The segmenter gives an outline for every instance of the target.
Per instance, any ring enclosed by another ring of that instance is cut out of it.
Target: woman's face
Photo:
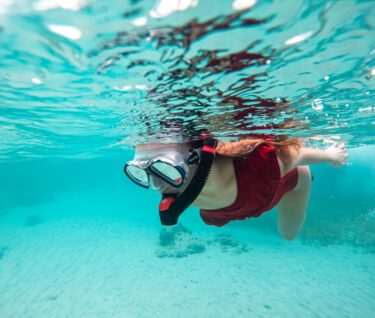
[[[188,144],[174,143],[150,143],[148,144],[144,144],[136,145],[135,148],[136,153],[135,154],[134,160],[143,161],[149,161],[157,157],[161,157],[165,156],[166,158],[171,154],[179,153],[185,159],[189,153],[189,149],[191,148]],[[193,174],[191,165],[187,174],[187,177],[182,186],[178,188],[176,188],[167,183],[162,179],[152,173],[149,173],[150,187],[155,190],[161,193],[178,193],[184,191],[190,180]]]

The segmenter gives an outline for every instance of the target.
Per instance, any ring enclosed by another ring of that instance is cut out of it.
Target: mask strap
[[[193,165],[198,164],[200,160],[200,156],[198,152],[194,149],[193,149],[188,157],[187,156],[186,163],[189,165]]]

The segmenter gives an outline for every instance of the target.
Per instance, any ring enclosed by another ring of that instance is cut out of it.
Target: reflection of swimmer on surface
[[[231,221],[257,217],[277,205],[278,211],[278,226],[281,236],[288,240],[294,239],[300,231],[304,222],[310,194],[311,176],[309,164],[328,163],[337,167],[345,165],[348,156],[345,144],[337,144],[323,151],[302,147],[300,140],[275,141],[258,138],[249,138],[234,142],[221,142],[206,136],[199,141],[188,143],[152,143],[137,145],[134,159],[125,165],[124,170],[127,176],[135,183],[146,188],[152,187],[160,192],[163,197],[159,207],[161,222],[165,225],[174,225],[183,211],[191,204],[199,207],[201,216],[206,224],[222,226]]]

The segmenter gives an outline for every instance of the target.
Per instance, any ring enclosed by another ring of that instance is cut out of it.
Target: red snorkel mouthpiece
[[[209,176],[215,155],[215,149],[218,141],[207,136],[203,136],[201,139],[201,154],[199,163],[195,174],[184,192],[178,195],[176,194],[163,194],[162,200],[159,206],[159,214],[162,225],[166,225],[168,226],[177,224],[179,216],[187,209],[198,196],[202,190]]]
[[[170,207],[172,203],[176,200],[175,198],[170,196],[171,197],[167,197],[163,198],[159,205],[159,211],[162,212],[167,211]]]

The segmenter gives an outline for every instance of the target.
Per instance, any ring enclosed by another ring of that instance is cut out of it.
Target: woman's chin
[[[180,192],[179,190],[171,187],[166,187],[162,189],[158,189],[159,193],[163,194],[164,193],[176,193]]]
[[[175,194],[179,193],[183,191],[184,191],[185,187],[177,188],[176,188],[169,186],[163,186],[158,188],[154,190],[156,190],[161,194],[167,193],[170,194],[170,193]]]

